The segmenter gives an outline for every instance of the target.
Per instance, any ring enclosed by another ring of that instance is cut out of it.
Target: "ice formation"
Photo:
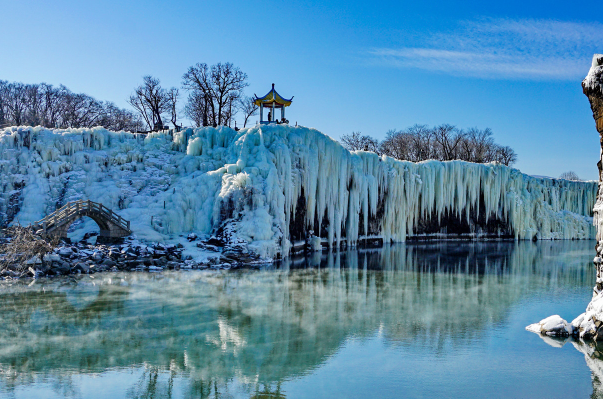
[[[474,164],[460,161],[412,163],[361,151],[349,152],[336,141],[314,129],[298,126],[260,125],[238,131],[226,127],[189,129],[178,132],[162,132],[145,135],[108,131],[102,128],[54,130],[37,127],[12,127],[0,131],[1,176],[0,211],[1,222],[5,224],[17,221],[24,224],[40,219],[67,201],[87,199],[103,203],[131,222],[131,227],[138,238],[149,240],[167,240],[188,232],[219,236],[238,243],[266,258],[288,254],[295,243],[304,242],[316,250],[322,246],[356,245],[360,240],[376,237],[385,241],[403,241],[412,236],[463,233],[470,236],[511,236],[517,239],[584,239],[594,237],[591,214],[597,190],[595,182],[580,182],[532,177],[500,164]]]

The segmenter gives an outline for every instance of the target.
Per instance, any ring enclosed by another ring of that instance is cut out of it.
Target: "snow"
[[[537,323],[527,326],[526,330],[533,332],[542,334],[550,336],[568,336],[573,334],[573,325],[567,322],[558,315],[554,315],[546,318]]]
[[[450,212],[460,217],[484,210],[488,216],[508,222],[516,239],[583,239],[595,237],[591,216],[597,189],[596,183],[536,178],[500,164],[474,164],[460,161],[411,163],[363,151],[349,152],[336,141],[314,129],[284,125],[260,125],[238,131],[226,127],[189,129],[179,132],[161,132],[144,135],[108,131],[102,128],[51,130],[40,127],[11,127],[0,131],[0,216],[7,220],[9,198],[17,192],[21,199],[20,208],[14,220],[26,224],[40,219],[67,201],[85,199],[100,202],[131,222],[131,227],[138,240],[169,241],[193,232],[201,236],[210,236],[219,230],[264,258],[288,254],[292,244],[291,226],[298,213],[303,218],[304,234],[313,249],[321,249],[321,240],[330,246],[355,245],[360,236],[375,235],[386,241],[403,241],[416,233],[421,219],[434,217],[439,220]],[[305,204],[304,212],[296,212],[301,198]],[[371,221],[377,219],[377,231],[370,231]]]
[[[588,74],[582,83],[583,89],[586,95],[603,95],[603,54],[595,54],[593,57],[592,64]]]

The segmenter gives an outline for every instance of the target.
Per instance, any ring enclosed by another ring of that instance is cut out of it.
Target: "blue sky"
[[[167,87],[180,86],[182,74],[194,63],[232,62],[249,75],[248,94],[265,95],[272,82],[283,97],[296,96],[286,115],[291,122],[316,128],[336,139],[355,130],[382,139],[388,129],[402,129],[416,123],[433,125],[447,123],[463,127],[491,127],[498,143],[512,146],[520,156],[516,167],[529,174],[555,176],[572,169],[583,178],[596,179],[599,141],[587,100],[580,87],[595,52],[603,52],[603,25],[598,19],[598,3],[504,1],[506,2],[386,1],[376,3],[364,1],[163,1],[0,1],[2,20],[0,27],[0,79],[30,83],[47,82],[127,106],[126,100],[145,74],[154,75]]]

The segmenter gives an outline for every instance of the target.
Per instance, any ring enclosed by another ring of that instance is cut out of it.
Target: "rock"
[[[199,248],[207,250],[212,251],[218,252],[220,250],[217,246],[202,242],[199,242],[195,245]]]
[[[167,265],[167,268],[172,270],[179,269],[180,267],[180,263],[178,262],[172,261],[168,261],[166,267]]]
[[[101,264],[105,266],[107,266],[107,268],[112,268],[116,266],[116,262],[110,259],[105,259]]]
[[[42,263],[41,259],[37,256],[35,256],[29,259],[25,262],[28,265],[33,265],[42,264]]]
[[[74,253],[70,247],[60,247],[57,252],[61,256],[68,257],[72,255]]]
[[[100,251],[95,251],[91,257],[94,260],[98,262],[100,262],[103,258],[104,256],[102,252]]]
[[[76,264],[75,268],[73,269],[76,271],[80,271],[81,273],[88,274],[90,270],[90,266],[88,264],[80,262],[81,263]]]
[[[44,256],[44,260],[45,262],[60,261],[61,259],[61,258],[58,254],[54,254],[50,253],[52,254],[47,254]]]
[[[196,241],[198,237],[195,233],[190,233],[187,237],[187,239],[189,242]]]
[[[222,247],[224,246],[224,242],[220,239],[215,237],[216,236],[212,236],[208,241],[207,239],[207,244],[212,245],[218,247]]]
[[[52,270],[55,274],[62,275],[66,275],[70,273],[71,269],[70,264],[66,262],[59,262]]]
[[[106,271],[110,268],[108,266],[101,264],[99,265],[95,265],[94,267],[95,271],[100,272]]]
[[[573,334],[574,330],[573,326],[558,315],[554,315],[549,317],[542,320],[538,323],[533,324],[526,327],[526,330],[537,333],[550,336],[562,337],[566,337]]]
[[[139,263],[143,263],[144,265],[149,266],[152,264],[152,259],[150,257],[146,257],[144,258],[140,258],[138,259]]]

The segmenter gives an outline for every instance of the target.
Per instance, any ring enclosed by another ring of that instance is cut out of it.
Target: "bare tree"
[[[413,144],[413,138],[406,132],[393,130],[389,130],[386,134],[386,139],[380,143],[380,151],[384,154],[391,157],[402,160],[410,160],[411,149]]]
[[[206,63],[198,63],[194,66],[191,66],[187,72],[183,76],[183,87],[189,91],[189,101],[187,105],[188,113],[203,114],[203,127],[209,124],[216,125],[216,114],[214,100],[214,94],[211,81],[211,74],[210,69]],[[193,111],[193,107],[199,107]]]
[[[517,160],[517,156],[515,152],[511,147],[507,146],[501,146],[495,145],[496,149],[495,159],[494,160],[503,164],[509,166],[513,165]]]
[[[162,115],[166,112],[170,111],[170,98],[167,91],[161,87],[159,79],[148,76],[143,77],[143,84],[136,88],[134,94],[130,96],[128,101],[140,114],[151,130],[163,128],[163,124]]]
[[[244,126],[245,128],[249,118],[255,115],[257,115],[259,107],[255,103],[252,97],[247,96],[240,99],[240,108],[244,115]]]
[[[576,173],[572,171],[568,171],[561,174],[559,178],[562,179],[574,181],[582,181]]]
[[[6,96],[5,100],[7,105],[7,108],[10,113],[15,125],[22,125],[24,122],[25,112],[27,103],[26,100],[26,85],[20,83],[16,83],[9,86],[6,92]]]
[[[216,125],[227,125],[233,117],[236,112],[240,100],[243,95],[243,89],[248,86],[247,79],[247,75],[231,63],[219,63],[210,67],[204,63],[199,63],[191,67],[183,76],[183,87],[190,92],[198,92],[193,98],[195,102],[187,104],[189,109],[201,103],[206,109],[193,111],[196,114],[202,113],[208,118],[208,124]],[[202,97],[203,101],[199,101]]]
[[[173,124],[174,128],[177,126],[177,104],[179,96],[179,89],[172,87],[167,93],[168,99],[168,103],[171,115],[171,123]]]
[[[379,142],[371,137],[366,135],[363,135],[359,132],[353,132],[348,135],[344,135],[341,137],[342,145],[350,151],[356,151],[358,150],[375,152],[376,153],[380,153],[379,146]]]
[[[69,127],[79,128],[82,127],[91,127],[97,124],[103,113],[102,105],[93,98],[84,94],[74,94],[66,97],[65,99],[63,111],[64,115],[64,119],[63,123]]]
[[[208,101],[206,101],[206,97],[203,92],[197,91],[190,91],[187,102],[185,106],[184,111],[185,115],[193,121],[197,127],[204,126],[208,126],[209,122],[209,119],[208,115],[210,106]]]
[[[464,134],[462,130],[460,130],[453,126],[448,124],[444,124],[433,128],[433,137],[439,148],[440,155],[439,159],[444,160],[450,160],[459,159],[459,151],[460,144],[464,138]]]
[[[437,154],[434,143],[434,135],[433,130],[426,125],[418,125],[418,124],[409,128],[407,132],[412,139],[413,144],[412,148],[412,152],[409,157],[410,161],[418,162],[430,159],[437,159]]]
[[[8,112],[7,107],[7,102],[8,82],[6,81],[0,80],[0,128],[1,128],[7,125],[7,121],[6,116]]]
[[[466,141],[461,146],[463,151],[463,155],[462,159],[472,162],[481,163],[489,162],[495,160],[487,155],[492,154],[491,149],[495,145],[492,135],[491,129],[487,128],[483,130],[475,128],[471,128],[466,131]]]

